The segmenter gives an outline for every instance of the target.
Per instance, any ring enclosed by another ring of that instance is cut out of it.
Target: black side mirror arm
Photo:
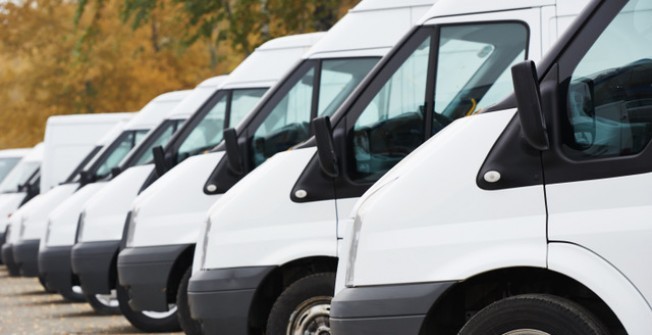
[[[541,93],[535,64],[531,59],[512,66],[512,75],[519,117],[522,128],[522,134],[525,140],[534,148],[541,151],[549,149],[550,145],[541,100]]]
[[[81,186],[87,185],[93,181],[91,173],[88,171],[80,171],[80,182]]]
[[[165,153],[163,147],[161,146],[157,146],[153,148],[152,147],[152,151],[155,167],[156,172],[159,177],[163,176],[167,171],[168,169],[165,157]]]
[[[312,123],[313,132],[316,140],[320,166],[323,172],[328,176],[334,178],[338,177],[340,174],[337,154],[336,154],[330,117],[323,117],[315,118]]]
[[[235,128],[229,128],[224,130],[223,137],[225,143],[227,159],[228,161],[230,170],[238,175],[242,175],[244,172],[244,168],[238,144],[237,135]]]
[[[111,169],[111,174],[112,178],[114,178],[118,176],[122,171],[123,170],[119,167],[113,167],[115,168]]]

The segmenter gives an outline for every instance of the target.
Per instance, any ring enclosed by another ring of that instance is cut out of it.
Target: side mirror
[[[80,183],[81,185],[85,185],[91,183],[92,181],[92,176],[90,172],[86,171],[80,171]]]
[[[542,108],[540,89],[535,63],[531,59],[512,66],[512,76],[517,103],[518,113],[522,128],[522,134],[527,142],[534,148],[538,150],[547,150],[549,147],[549,140]]]
[[[237,138],[237,134],[235,128],[229,128],[224,130],[223,137],[225,144],[227,157],[230,169],[235,173],[239,175],[244,174],[244,169],[243,164],[238,145]]]
[[[167,167],[164,150],[162,146],[157,146],[152,148],[152,152],[156,171],[158,176],[160,177],[164,175],[167,171]]]
[[[112,178],[114,178],[118,176],[122,171],[120,167],[115,167],[111,169],[111,174]]]
[[[331,124],[329,117],[322,117],[316,118],[311,122],[317,145],[320,166],[323,172],[327,175],[334,178],[339,177],[339,172],[338,161],[335,149]]]

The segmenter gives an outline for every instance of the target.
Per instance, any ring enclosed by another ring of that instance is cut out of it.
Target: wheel
[[[583,307],[569,300],[555,296],[540,294],[528,294],[507,298],[494,303],[486,307],[473,316],[460,331],[459,335],[495,334],[500,335],[554,335],[558,334],[573,335],[608,335],[609,333],[599,320]]]
[[[86,299],[93,309],[98,315],[111,315],[120,314],[120,310],[119,305],[117,298],[117,293],[112,289],[112,293],[108,295],[94,294],[96,295],[86,295]]]
[[[187,295],[189,281],[192,273],[192,268],[188,268],[185,273],[180,282],[177,294],[177,307],[178,309],[177,314],[182,330],[188,335],[202,335],[202,328],[200,323],[191,317],[188,299],[188,293]]]
[[[335,273],[320,273],[307,276],[290,285],[279,297],[274,304],[270,313],[267,323],[267,335],[292,335],[296,334],[309,335],[317,335],[330,334],[330,325],[329,321],[331,300],[334,294],[335,278]]]
[[[57,292],[48,288],[45,282],[45,278],[43,276],[39,275],[38,278],[39,282],[43,288],[47,293],[57,293]]]
[[[164,312],[134,311],[128,304],[129,299],[127,290],[119,284],[116,290],[120,311],[133,326],[144,332],[176,332],[181,330],[176,314],[177,310],[176,306],[171,306],[170,311]]]
[[[58,293],[63,296],[64,299],[70,302],[87,302],[86,297],[82,291],[80,286],[73,286],[68,290],[60,292]]]

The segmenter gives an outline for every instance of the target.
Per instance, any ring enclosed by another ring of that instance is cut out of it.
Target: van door
[[[549,218],[548,237],[550,243],[568,243],[579,246],[603,259],[624,276],[652,303],[652,267],[641,258],[652,254],[652,132],[652,0],[629,1],[616,17],[592,20],[590,24],[596,25],[582,30],[571,47],[559,61],[557,98],[561,103],[553,107],[548,123],[552,125],[551,149],[543,153],[544,169]],[[610,6],[623,6],[613,2]]]

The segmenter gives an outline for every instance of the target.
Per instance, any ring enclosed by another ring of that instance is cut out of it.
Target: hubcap
[[[518,330],[513,330],[503,334],[504,335],[550,335],[549,333],[538,330],[530,329],[516,329]]]
[[[148,311],[144,311],[141,313],[151,319],[164,319],[170,316],[175,314],[177,312],[177,308],[176,304],[171,304],[169,305],[168,306],[169,310],[165,312]]]
[[[119,303],[117,299],[117,294],[115,290],[111,290],[111,294],[106,295],[100,294],[96,294],[95,297],[99,303],[100,302],[103,305],[112,308],[117,308],[119,307]]]
[[[295,309],[290,318],[287,331],[287,335],[331,335],[329,322],[331,297],[321,296],[323,297],[316,297],[306,300]]]

